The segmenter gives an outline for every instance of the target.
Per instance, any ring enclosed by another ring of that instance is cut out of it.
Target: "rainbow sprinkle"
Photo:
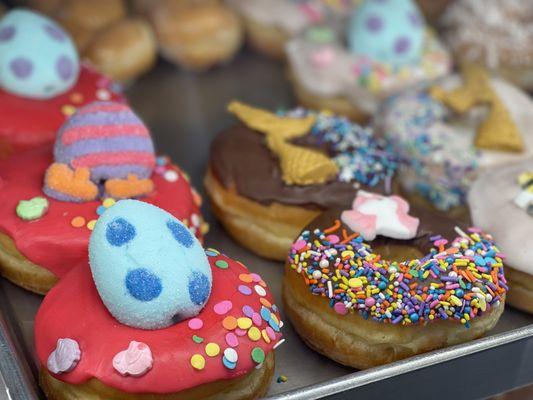
[[[332,227],[324,230],[304,231],[293,245],[288,258],[289,266],[302,276],[312,293],[316,295],[329,298],[329,305],[340,315],[357,312],[366,319],[370,318],[379,322],[407,325],[426,322],[438,319],[444,320],[449,319],[459,321],[468,328],[472,319],[480,316],[494,307],[498,307],[502,298],[508,289],[503,270],[503,256],[493,242],[492,237],[475,228],[470,228],[467,233],[456,227],[458,235],[447,248],[448,241],[440,236],[428,238],[434,246],[424,258],[399,262],[384,260],[357,234],[347,235],[338,219]]]
[[[280,115],[285,115],[295,118],[301,118],[311,114],[316,115],[316,121],[311,130],[308,140],[318,147],[328,148],[331,157],[339,169],[338,178],[341,182],[349,182],[354,181],[365,186],[374,187],[384,181],[386,189],[390,188],[391,181],[398,167],[398,163],[391,146],[386,141],[375,136],[371,128],[361,126],[352,122],[345,117],[337,116],[325,111],[317,113],[301,108],[296,108],[285,113],[280,111]]]

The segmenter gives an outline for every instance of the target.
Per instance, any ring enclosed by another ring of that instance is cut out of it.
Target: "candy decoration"
[[[7,13],[0,21],[0,87],[6,91],[19,96],[36,99],[48,99],[59,95],[71,89],[77,81],[80,69],[78,54],[73,42],[67,33],[54,21],[40,14],[24,9],[16,8]]]
[[[524,152],[524,143],[517,126],[505,105],[491,86],[489,75],[485,69],[474,64],[467,64],[462,67],[463,85],[449,92],[437,86],[431,88],[430,93],[434,98],[441,101],[457,113],[464,113],[476,106],[483,105],[489,105],[489,111],[484,121],[479,125],[475,142],[476,147],[484,149],[513,152]]]
[[[321,184],[334,178],[338,172],[336,164],[326,155],[318,151],[296,145],[288,142],[292,139],[308,134],[315,121],[315,115],[309,115],[302,118],[295,118],[281,117],[264,110],[248,106],[236,101],[229,103],[228,109],[250,128],[265,134],[268,147],[279,159],[283,181],[289,185],[304,185]]]
[[[111,102],[94,102],[76,111],[59,130],[54,150],[55,163],[50,166],[46,173],[44,190],[46,194],[59,200],[80,202],[94,200],[99,194],[98,185],[105,180],[104,191],[108,196],[119,199],[139,197],[151,193],[154,187],[150,177],[155,166],[154,146],[148,130],[141,120],[127,105]]]
[[[415,238],[419,224],[419,219],[408,215],[409,205],[404,199],[398,196],[385,196],[360,190],[352,206],[352,210],[343,211],[341,215],[342,222],[349,226],[351,230],[360,234],[364,240],[374,240],[377,235],[381,235],[387,237],[405,240]],[[354,283],[354,286],[361,286]],[[354,278],[353,282],[357,282]]]
[[[181,222],[166,212],[153,205],[134,200],[122,200],[106,210],[98,220],[90,239],[89,252],[91,269],[96,286],[104,303],[113,316],[124,324],[143,329],[157,329],[169,326],[178,321],[193,317],[201,311],[210,295],[212,280],[211,269],[204,251],[199,243]],[[188,326],[192,329],[201,329],[201,320],[191,320]]]
[[[49,204],[48,200],[46,198],[38,196],[33,198],[29,200],[21,200],[18,204],[16,208],[16,213],[22,220],[29,221],[37,219],[43,216],[47,212]]]
[[[49,371],[55,374],[60,374],[68,372],[75,368],[81,357],[81,352],[78,344],[75,340],[68,338],[61,338],[57,340],[57,344],[55,350],[50,355],[47,361],[47,367]]]
[[[127,349],[118,353],[113,359],[113,366],[121,375],[137,377],[144,375],[153,367],[153,359],[151,349],[144,343],[135,341],[131,341]]]
[[[527,171],[520,174],[517,180],[522,190],[519,194],[515,197],[514,202],[517,206],[527,211],[529,215],[533,216],[533,172]]]
[[[424,25],[422,15],[412,0],[387,1],[371,0],[365,0],[355,9],[351,18],[348,29],[348,44],[350,49],[354,54],[361,55],[380,62],[397,67],[418,63],[422,55],[424,40]]]

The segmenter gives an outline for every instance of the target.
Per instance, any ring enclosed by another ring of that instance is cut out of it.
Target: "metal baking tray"
[[[268,398],[289,400],[322,398],[349,399],[353,398],[406,399],[448,399],[451,395],[456,399],[484,398],[533,383],[533,317],[508,307],[496,328],[484,338],[461,345],[421,355],[377,368],[361,371],[342,366],[309,349],[295,333],[289,321],[285,320],[283,331],[286,341],[276,352],[276,372],[268,394]],[[222,129],[234,122],[225,109],[226,103],[235,98],[272,109],[294,105],[281,64],[244,51],[232,64],[204,74],[196,74],[180,71],[163,61],[153,71],[128,87],[126,91],[134,108],[151,128],[159,152],[167,154],[190,174],[195,186],[203,192],[202,184],[211,140]],[[33,350],[33,320],[42,298],[25,291],[0,278],[0,399],[22,400],[43,398],[36,381],[37,365]],[[252,270],[258,272],[268,283],[279,305],[283,264],[264,260],[239,247],[223,230],[210,213],[208,204],[204,204],[203,211],[212,226],[205,243],[243,262]],[[277,379],[282,375],[288,379],[284,382]]]

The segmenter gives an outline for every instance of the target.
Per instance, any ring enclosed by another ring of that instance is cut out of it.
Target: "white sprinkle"
[[[254,288],[257,294],[262,297],[266,296],[266,292],[264,288],[263,287],[259,285],[255,285]]]
[[[178,180],[179,176],[177,172],[173,170],[166,170],[164,174],[164,179],[169,182],[175,182]]]
[[[224,351],[224,357],[231,363],[236,363],[238,359],[238,353],[232,348],[226,348]]]
[[[279,346],[285,342],[285,339],[282,339],[276,343],[273,347],[273,349],[275,349],[279,347]]]
[[[328,293],[328,297],[331,298],[333,297],[333,291],[332,284],[331,280],[328,280],[327,283]]]

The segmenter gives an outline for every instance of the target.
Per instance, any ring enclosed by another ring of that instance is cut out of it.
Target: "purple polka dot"
[[[0,29],[0,42],[6,42],[12,39],[15,33],[15,27],[13,26],[7,26]]]
[[[60,42],[64,42],[65,40],[65,36],[61,29],[56,26],[48,24],[47,23],[44,27],[45,32],[53,39]]]
[[[72,77],[74,73],[74,66],[71,60],[65,56],[61,56],[57,59],[56,66],[56,70],[61,79],[65,81],[70,80]]]
[[[365,24],[367,29],[372,32],[379,32],[383,27],[383,22],[381,18],[377,16],[369,16],[366,20]]]
[[[406,53],[409,49],[411,45],[409,38],[405,37],[399,37],[395,42],[394,47],[394,51],[398,54],[402,54]]]
[[[421,26],[421,19],[419,14],[415,12],[409,12],[408,14],[408,18],[413,27],[418,28]]]
[[[244,285],[240,285],[238,288],[239,292],[243,294],[244,295],[251,295],[252,291],[248,286]]]
[[[249,305],[245,305],[242,309],[244,315],[250,318],[253,316],[254,312],[254,310]]]
[[[13,73],[17,78],[22,79],[28,78],[31,74],[33,69],[33,65],[31,61],[24,57],[20,57],[13,59],[10,63],[10,68]]]

